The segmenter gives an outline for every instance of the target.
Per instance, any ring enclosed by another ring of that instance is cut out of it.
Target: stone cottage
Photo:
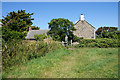
[[[82,37],[86,39],[95,39],[95,28],[90,24],[86,21],[85,21],[83,13],[82,15],[81,13],[80,20],[76,22],[74,26],[76,29],[76,31],[72,31],[74,32],[72,33],[78,37]]]
[[[29,28],[29,32],[28,32],[26,37],[25,38],[25,39],[34,40],[34,38],[35,40],[34,35],[39,34],[37,35],[45,33],[47,36],[47,32],[50,30],[48,29],[46,29],[42,30],[44,29],[38,30],[31,30],[31,28]]]
[[[73,31],[73,34],[79,37],[82,37],[86,39],[95,39],[95,28],[90,24],[86,21],[84,19],[84,15],[82,14],[81,13],[80,20],[75,23],[74,26],[76,29],[76,31]],[[31,28],[29,28],[29,33],[28,31],[27,35],[25,39],[34,39],[32,40],[36,39],[34,37],[35,34],[39,34],[37,35],[45,33],[47,36],[47,31],[48,33],[49,29],[39,30],[31,30]]]

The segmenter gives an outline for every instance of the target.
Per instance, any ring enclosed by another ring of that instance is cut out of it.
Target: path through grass
[[[28,62],[23,64],[24,65],[14,66],[16,67],[11,67],[11,69],[3,72],[3,77],[12,78],[47,78],[117,78],[118,74],[118,49],[116,48],[80,48],[78,49],[71,50],[63,49],[59,49],[56,51],[52,52],[41,58],[34,59]]]

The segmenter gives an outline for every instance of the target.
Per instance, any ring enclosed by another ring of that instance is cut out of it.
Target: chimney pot
[[[84,15],[82,14],[81,13],[80,20],[84,21]]]

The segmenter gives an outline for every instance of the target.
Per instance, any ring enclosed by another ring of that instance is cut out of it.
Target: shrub
[[[115,31],[102,31],[101,34],[97,35],[96,34],[96,38],[105,38],[114,39],[118,39],[118,37],[120,32],[117,30]]]
[[[59,48],[63,48],[62,45],[56,42],[52,41],[49,43],[48,43],[41,41],[36,41],[32,43],[28,40],[23,41],[21,40],[12,40],[11,42],[7,42],[3,41],[2,48],[3,46],[2,51],[2,56],[3,68],[7,68],[8,66],[8,68],[15,65],[23,63],[34,58],[35,58],[39,57],[44,56],[48,53]]]
[[[44,32],[43,34],[35,35],[34,34],[35,40],[44,41],[42,40],[48,37],[46,36]]]
[[[8,41],[14,39],[24,39],[27,33],[26,32],[22,32],[12,31],[8,31],[10,30],[4,31],[3,29],[2,34],[2,38],[6,41]]]
[[[52,38],[54,41],[60,41],[60,36],[56,34],[57,35],[53,35]]]
[[[103,39],[82,39],[79,43],[81,44],[77,45],[75,46],[77,47],[98,47],[102,48],[113,47],[118,47],[118,39],[111,39],[105,38]]]
[[[82,39],[84,38],[82,37],[77,37],[75,34],[73,37],[73,42],[78,42]]]

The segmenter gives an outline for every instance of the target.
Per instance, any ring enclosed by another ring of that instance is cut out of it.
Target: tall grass
[[[3,48],[2,57],[3,65],[3,69],[8,68],[15,65],[23,63],[34,58],[41,57],[41,56],[45,56],[47,53],[57,49],[57,48],[61,48],[63,47],[62,45],[57,43],[53,41],[52,41],[48,43],[41,41],[34,41],[32,42],[28,40],[23,41],[21,40],[13,40],[13,41],[5,43],[4,41],[3,44]]]
[[[118,78],[118,49],[116,48],[77,48],[75,49],[58,49],[53,52],[51,52],[45,56],[40,58],[34,59],[31,60],[19,66],[19,65],[11,67],[10,70],[8,70],[4,71],[2,77],[5,78]]]

